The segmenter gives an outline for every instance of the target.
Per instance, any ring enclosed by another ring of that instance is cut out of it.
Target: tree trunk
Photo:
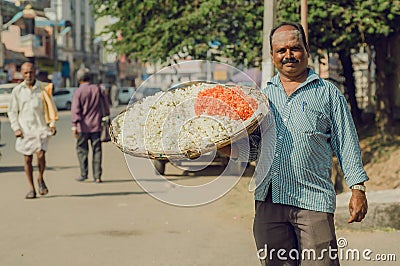
[[[355,123],[357,127],[358,126],[362,125],[362,121],[361,110],[359,109],[356,97],[356,89],[354,75],[354,70],[351,58],[350,51],[346,50],[340,50],[338,53],[343,69],[343,75],[345,79],[344,83],[345,89],[351,109],[351,113]]]
[[[394,81],[394,68],[395,70],[393,59],[391,59],[389,53],[390,49],[389,47],[390,45],[389,38],[383,37],[375,41],[374,46],[376,53],[375,64],[376,62],[376,116],[377,126],[380,131],[383,142],[390,142],[393,138],[393,134],[392,130],[393,124],[393,94],[394,84],[392,84]]]

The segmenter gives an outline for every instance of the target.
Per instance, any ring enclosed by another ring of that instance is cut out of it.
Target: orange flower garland
[[[237,120],[241,119],[241,120],[245,121],[252,116],[254,112],[258,107],[257,101],[251,97],[247,95],[241,90],[238,88],[230,88],[217,85],[216,87],[212,88],[199,92],[194,106],[196,115],[206,114],[212,116],[217,115],[226,116],[232,119]]]

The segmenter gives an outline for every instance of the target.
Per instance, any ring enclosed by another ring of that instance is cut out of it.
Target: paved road
[[[122,153],[110,143],[104,144],[104,181],[101,185],[92,182],[80,183],[73,180],[79,174],[74,148],[74,139],[70,136],[69,114],[64,112],[58,124],[58,135],[51,140],[47,154],[47,165],[46,178],[50,191],[49,196],[32,200],[24,200],[28,187],[23,170],[22,157],[13,150],[14,140],[8,122],[3,117],[2,136],[2,148],[3,157],[0,163],[0,184],[2,191],[0,198],[0,209],[2,220],[0,224],[0,265],[186,265],[240,265],[257,264],[250,227],[245,227],[234,219],[229,219],[229,224],[224,223],[224,218],[221,214],[224,200],[200,207],[193,208],[175,207],[161,202],[146,194],[133,180]],[[187,177],[177,176],[184,182]]]
[[[248,180],[242,179],[236,187],[225,196],[209,204],[197,207],[176,207],[159,201],[150,196],[133,180],[122,153],[110,143],[104,144],[104,183],[96,184],[92,182],[79,183],[73,180],[78,174],[78,167],[74,150],[74,139],[70,136],[69,112],[61,112],[57,136],[52,139],[49,146],[46,177],[50,192],[48,196],[32,200],[24,200],[28,187],[23,170],[22,157],[13,150],[14,139],[6,118],[2,117],[2,137],[1,144],[5,144],[1,149],[3,156],[0,162],[0,211],[1,215],[0,232],[0,265],[130,265],[258,265],[251,231],[252,205],[252,196],[246,189]],[[399,261],[400,232],[354,232],[341,230],[337,237],[345,237],[349,248],[371,249],[376,253],[397,253],[397,261]],[[198,184],[212,180],[215,176],[183,176],[170,167],[171,177],[178,183]],[[342,265],[360,265],[366,262],[343,261]],[[398,265],[387,262],[379,265]],[[378,265],[370,261],[368,265]],[[166,190],[173,188],[166,186]]]

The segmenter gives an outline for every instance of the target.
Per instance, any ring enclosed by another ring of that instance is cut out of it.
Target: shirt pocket
[[[33,94],[32,96],[31,103],[31,107],[35,109],[39,109],[42,108],[43,103],[41,97],[41,95],[39,95]]]
[[[290,122],[292,122],[292,126],[294,130],[309,134],[327,133],[329,130],[329,121],[325,114],[311,107],[303,106],[299,106],[301,107],[296,107],[292,109]]]

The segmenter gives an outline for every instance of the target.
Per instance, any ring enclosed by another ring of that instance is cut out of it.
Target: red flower
[[[206,114],[212,116],[218,115],[230,117],[232,119],[237,120],[241,119],[244,121],[253,115],[254,112],[258,107],[257,101],[251,97],[247,95],[241,90],[238,88],[232,88],[224,87],[217,85],[216,87],[212,88],[199,92],[195,104],[195,111],[196,115]]]

